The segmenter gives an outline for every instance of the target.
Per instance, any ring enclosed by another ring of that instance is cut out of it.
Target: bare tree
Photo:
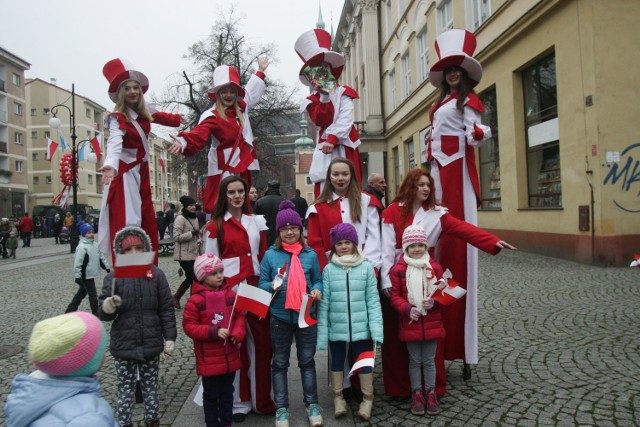
[[[277,49],[273,43],[263,45],[253,44],[245,38],[240,29],[244,16],[238,16],[232,6],[214,24],[209,37],[193,44],[184,57],[191,60],[195,66],[195,71],[191,73],[184,71],[174,76],[174,80],[162,96],[155,102],[167,109],[181,112],[189,121],[187,128],[193,128],[199,121],[200,115],[213,105],[207,93],[212,84],[213,70],[220,65],[231,65],[238,69],[243,87],[255,71],[258,57],[265,55],[275,62]],[[261,100],[250,112],[251,126],[256,140],[259,162],[276,163],[270,150],[260,149],[263,142],[268,145],[272,138],[286,131],[286,122],[282,117],[286,114],[298,108],[295,99],[297,88],[286,88],[282,82],[268,79],[266,91]],[[207,175],[207,153],[204,149],[201,154],[191,157],[178,156],[174,162],[174,168],[179,172],[186,170],[199,176]],[[258,174],[258,181],[268,181],[269,177],[263,177]],[[189,181],[191,191],[194,185]]]

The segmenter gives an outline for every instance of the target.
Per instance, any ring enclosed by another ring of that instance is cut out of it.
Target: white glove
[[[114,296],[106,298],[103,303],[102,308],[103,312],[106,314],[113,314],[122,303],[122,300],[120,296],[116,295],[114,295]]]
[[[175,348],[175,342],[170,340],[166,340],[168,341],[165,341],[164,353],[168,356],[170,356],[173,352]]]

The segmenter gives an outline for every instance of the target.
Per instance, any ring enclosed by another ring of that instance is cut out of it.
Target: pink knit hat
[[[28,349],[30,359],[35,367],[46,374],[54,376],[91,376],[100,368],[107,348],[107,336],[105,328],[99,319],[90,313],[78,311],[46,319],[39,322],[34,326],[30,339]]]
[[[402,237],[402,242],[403,252],[406,252],[407,247],[412,244],[419,243],[423,244],[429,248],[428,242],[427,235],[423,227],[416,225],[409,225],[404,231]]]
[[[213,254],[209,253],[210,254],[204,254],[197,257],[194,263],[194,271],[196,278],[199,282],[203,282],[208,275],[218,270],[224,269],[224,266],[220,258]]]

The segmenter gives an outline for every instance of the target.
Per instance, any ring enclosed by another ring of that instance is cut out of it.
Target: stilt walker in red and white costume
[[[434,44],[440,60],[430,69],[430,83],[439,89],[439,95],[430,110],[432,130],[428,153],[436,189],[436,202],[447,208],[452,216],[477,226],[477,209],[480,199],[480,190],[474,150],[492,135],[490,128],[480,124],[484,106],[472,89],[481,81],[483,67],[472,57],[477,41],[472,33],[461,29],[451,29],[439,35]],[[463,379],[470,378],[471,373],[469,365],[478,363],[478,319],[477,315],[478,269],[477,249],[456,237],[443,236],[439,243],[438,260],[445,269],[450,269],[454,277],[467,292],[460,302],[441,310],[447,336],[438,343],[438,353],[436,358],[438,389],[446,386],[446,373],[443,360],[463,359]]]
[[[106,144],[106,154],[104,165],[96,171],[102,172],[103,194],[99,227],[99,248],[104,253],[111,253],[114,260],[112,244],[115,234],[124,227],[130,225],[138,226],[145,230],[151,240],[152,248],[156,253],[155,262],[157,266],[158,232],[150,185],[148,135],[151,129],[151,123],[177,127],[187,122],[178,114],[171,114],[148,110],[143,94],[149,89],[148,78],[142,73],[133,69],[129,62],[119,57],[106,63],[102,72],[109,82],[109,96],[116,104],[113,112],[106,115],[104,127],[109,129],[110,134]]]
[[[300,82],[313,89],[313,93],[301,103],[301,112],[307,111],[310,119],[318,128],[318,136],[309,173],[310,180],[315,184],[314,193],[316,197],[320,194],[329,164],[335,157],[346,157],[354,163],[356,173],[354,179],[360,188],[362,184],[362,165],[358,148],[361,143],[358,132],[354,125],[354,111],[353,100],[360,97],[353,88],[343,85],[338,85],[337,81],[342,73],[344,65],[344,58],[342,54],[331,51],[331,35],[323,29],[314,29],[304,33],[296,40],[295,49],[304,63],[299,73]]]
[[[228,286],[234,287],[243,282],[256,287],[259,281],[259,264],[266,250],[266,221],[263,215],[251,215],[248,200],[249,184],[242,178],[234,175],[223,178],[218,187],[218,195],[212,216],[204,231],[205,250],[220,257],[224,265],[224,273]],[[272,351],[269,327],[269,315],[261,319],[251,313],[247,313],[246,337],[241,348],[242,369],[236,373],[234,384],[234,419],[242,418],[252,410],[262,414],[269,414],[275,411],[275,406],[271,396],[271,359]]]
[[[450,214],[447,209],[435,204],[435,190],[433,178],[426,169],[414,168],[406,174],[394,200],[382,213],[382,268],[381,272],[383,293],[388,296],[391,285],[388,272],[396,264],[402,252],[402,235],[407,226],[419,225],[426,231],[432,259],[434,255],[433,249],[445,238],[454,238],[494,255],[504,248],[514,250],[514,247],[495,236]],[[382,348],[382,364],[385,392],[388,396],[405,397],[411,393],[408,365],[408,353],[397,337],[398,317],[395,312],[389,309],[385,310],[383,305],[384,341]],[[441,395],[445,394],[446,386],[438,387],[437,376],[442,374],[436,370],[436,394]],[[451,306],[462,304],[459,300]],[[441,339],[436,345],[440,346]]]
[[[173,154],[181,153],[187,156],[192,156],[207,144],[210,136],[214,137],[208,156],[208,175],[205,187],[203,210],[208,213],[213,212],[220,182],[223,178],[232,174],[239,174],[251,185],[251,170],[259,170],[256,149],[248,113],[260,100],[265,91],[264,72],[269,64],[269,60],[262,56],[258,61],[259,72],[251,76],[245,87],[241,86],[239,73],[235,68],[227,65],[221,65],[215,68],[213,78],[213,85],[208,92],[209,98],[215,103],[214,107],[201,115],[199,123],[191,131],[179,133],[177,137],[172,137],[175,141],[168,151]]]

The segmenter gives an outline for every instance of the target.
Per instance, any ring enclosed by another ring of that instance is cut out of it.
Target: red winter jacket
[[[409,314],[413,305],[408,302],[408,292],[406,284],[406,278],[407,264],[402,255],[398,262],[391,270],[389,275],[392,286],[390,292],[390,303],[395,310],[400,313],[398,328],[399,341],[420,341],[436,339],[445,337],[446,333],[442,321],[438,302],[434,302],[434,307],[428,310],[426,316],[421,316],[418,321],[410,322]],[[430,261],[438,279],[442,278],[442,267],[436,262]]]
[[[196,371],[199,376],[216,376],[236,371],[241,368],[239,346],[232,344],[230,338],[225,341],[218,337],[218,330],[223,327],[228,329],[229,319],[231,322],[230,335],[236,338],[236,342],[242,342],[245,337],[245,311],[234,310],[231,320],[230,316],[236,295],[229,285],[219,290],[213,290],[194,280],[192,287],[192,295],[186,303],[183,316],[183,328],[187,336],[193,339],[196,362]]]

